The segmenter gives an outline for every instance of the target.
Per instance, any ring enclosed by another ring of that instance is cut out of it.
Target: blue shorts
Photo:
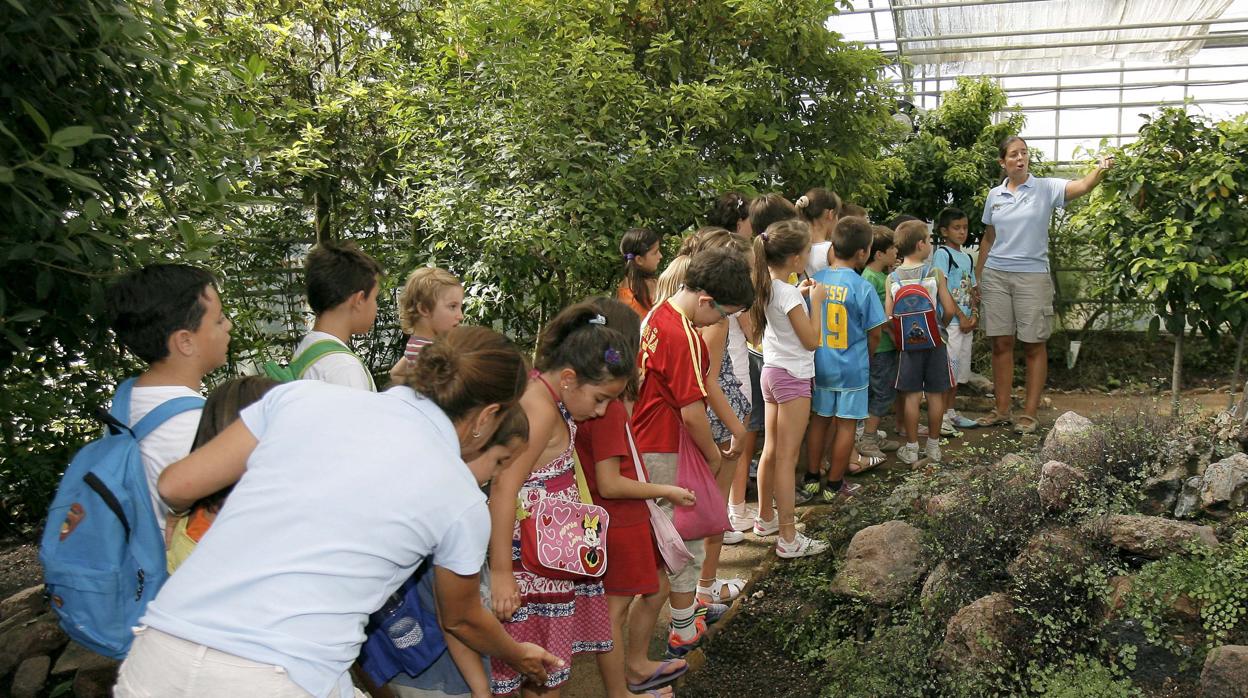
[[[898,352],[894,350],[872,354],[870,361],[870,380],[868,406],[868,413],[874,417],[882,417],[886,415],[896,399],[896,393],[895,382],[897,377],[898,359]]]
[[[815,387],[812,394],[811,410],[821,417],[834,417],[844,419],[860,420],[866,418],[868,413],[868,388],[861,388],[853,390],[843,390]]]
[[[746,426],[748,432],[763,432],[765,427],[765,411],[761,380],[761,374],[763,362],[762,356],[752,351],[748,351],[751,398],[751,412]]]

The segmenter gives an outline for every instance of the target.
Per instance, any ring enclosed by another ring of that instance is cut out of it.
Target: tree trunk
[[[1243,354],[1244,356],[1245,343],[1248,338],[1248,321],[1244,325],[1241,329],[1237,343],[1237,347],[1228,399],[1228,409],[1235,404],[1235,389],[1240,386],[1240,382]]]
[[[1177,417],[1179,413],[1181,384],[1182,378],[1182,355],[1185,332],[1185,315],[1181,313],[1177,319],[1178,331],[1174,333],[1175,340],[1172,371],[1172,403],[1171,415]]]

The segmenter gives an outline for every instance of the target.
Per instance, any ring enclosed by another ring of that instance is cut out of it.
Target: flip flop
[[[1014,427],[1014,432],[1021,435],[1035,434],[1039,426],[1037,418],[1027,415],[1022,415],[1016,419]]]
[[[979,426],[984,427],[988,427],[1011,424],[1014,420],[1010,413],[1002,414],[995,410],[986,415],[976,420]]]
[[[871,470],[887,460],[885,457],[869,456],[864,458],[863,454],[859,453],[857,459],[851,460],[848,466],[848,472],[851,474],[859,474]]]
[[[676,663],[675,658],[662,661],[657,669],[643,682],[635,684],[631,683],[627,684],[629,691],[635,693],[643,693],[667,684],[683,675],[688,669],[687,663],[672,671],[668,671],[669,667]]]

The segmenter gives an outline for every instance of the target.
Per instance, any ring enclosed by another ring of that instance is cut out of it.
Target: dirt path
[[[1040,411],[1041,434],[1049,429],[1058,416],[1071,409],[1085,416],[1101,415],[1120,411],[1132,411],[1145,407],[1161,414],[1170,413],[1169,395],[1153,395],[1090,393],[1056,393],[1049,396],[1049,404]],[[748,532],[743,543],[723,548],[719,574],[721,578],[734,577],[752,579],[767,562],[773,560],[774,538],[761,539]],[[597,698],[606,695],[592,656],[579,654],[574,663],[571,677],[562,694],[565,698]],[[1003,428],[966,430],[962,438],[951,440],[945,447],[946,459],[955,458],[965,449],[985,447],[990,440],[1005,439],[1019,439]],[[1184,411],[1216,412],[1226,408],[1228,396],[1224,393],[1192,391],[1183,395],[1181,407]],[[894,458],[869,473],[853,479],[866,485],[882,484],[891,472],[909,468]],[[650,646],[650,657],[661,658],[665,649],[667,616],[661,618]],[[974,397],[966,399],[964,412],[967,416],[976,417],[986,413],[991,406],[987,398]],[[822,507],[806,506],[798,509],[799,518],[818,515]],[[1042,436],[1020,438],[1020,447],[1036,444]],[[714,653],[714,638],[704,647],[707,653]],[[701,664],[695,656],[690,659],[695,670]]]

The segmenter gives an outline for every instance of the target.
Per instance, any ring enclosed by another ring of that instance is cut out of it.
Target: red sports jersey
[[[595,504],[604,507],[610,514],[612,529],[617,526],[630,526],[649,522],[649,511],[643,499],[608,499],[601,496],[597,482],[596,463],[615,457],[620,459],[619,469],[621,476],[634,480],[639,480],[629,445],[626,431],[629,417],[622,401],[613,399],[603,417],[579,422],[575,442],[577,453]]]
[[[634,407],[633,424],[637,447],[641,453],[677,453],[681,426],[680,410],[685,406],[705,399],[709,354],[706,344],[690,322],[669,300],[654,310],[643,328],[638,363],[641,381],[638,399]]]

